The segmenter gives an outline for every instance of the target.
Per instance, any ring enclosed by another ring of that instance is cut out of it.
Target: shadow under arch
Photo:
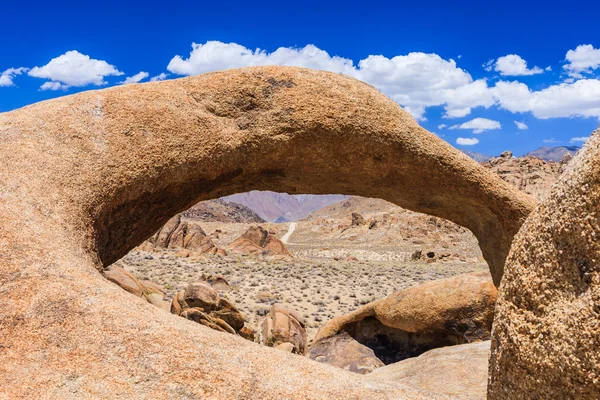
[[[1,366],[21,365],[37,374],[20,374],[18,368],[0,372],[0,384],[16,397],[29,386],[47,395],[53,383],[88,373],[91,365],[108,370],[112,378],[104,384],[119,394],[133,389],[139,382],[118,384],[120,376],[142,377],[140,385],[158,391],[156,382],[189,386],[192,393],[208,393],[203,380],[191,383],[172,360],[184,362],[192,375],[218,380],[219,368],[228,368],[229,356],[244,368],[260,370],[229,375],[231,389],[264,394],[275,387],[256,378],[267,372],[286,379],[277,389],[281,394],[311,386],[325,396],[338,397],[347,386],[359,398],[386,398],[366,395],[381,389],[361,386],[362,379],[280,354],[207,331],[197,334],[199,328],[128,298],[88,270],[111,264],[152,234],[172,216],[199,201],[253,189],[315,194],[338,193],[381,198],[408,209],[449,219],[473,231],[498,286],[513,236],[537,203],[418,125],[410,115],[374,88],[347,76],[292,67],[254,67],[162,82],[123,86],[62,97],[0,115],[0,274],[1,301],[11,300],[15,305],[0,310],[0,320],[9,328],[0,331],[0,342],[11,351],[0,353]],[[167,343],[174,338],[186,338],[189,348],[152,345]],[[128,357],[113,357],[116,339]],[[35,375],[26,384],[15,383],[24,376]],[[51,394],[59,398],[64,390],[58,387]],[[393,397],[395,393],[383,387],[380,392]],[[41,326],[30,314],[44,317]],[[97,388],[90,383],[85,389],[91,394]],[[208,361],[218,363],[218,368],[208,368]],[[273,370],[273,359],[282,361]]]

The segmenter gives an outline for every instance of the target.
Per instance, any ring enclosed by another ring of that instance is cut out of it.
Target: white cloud
[[[50,90],[54,91],[59,90],[67,90],[70,86],[63,84],[59,82],[52,82],[48,81],[41,85],[40,90],[44,91],[46,90]]]
[[[448,126],[445,124],[440,124],[439,126],[438,124],[438,129],[440,129],[440,130],[445,128]]]
[[[130,77],[128,77],[123,81],[119,83],[125,84],[136,83],[137,83],[146,78],[149,76],[149,72],[140,71],[140,72]]]
[[[589,135],[588,137],[574,137],[570,139],[570,143],[584,143],[589,139]]]
[[[396,101],[418,119],[424,119],[426,108],[434,106],[444,106],[448,117],[463,117],[469,114],[472,108],[480,106],[489,107],[495,103],[485,80],[474,81],[470,74],[457,66],[454,60],[445,60],[436,54],[414,53],[387,58],[381,55],[371,55],[361,60],[355,66],[352,60],[329,54],[313,45],[308,45],[303,48],[288,48],[282,47],[270,53],[260,49],[252,50],[235,43],[224,43],[216,41],[209,41],[204,44],[193,43],[191,52],[187,60],[177,54],[166,67],[170,72],[181,75],[193,75],[211,71],[258,65],[281,65],[298,66],[346,74],[371,84]]]
[[[595,49],[592,45],[589,44],[585,45],[580,45],[574,50],[569,50],[566,55],[565,60],[568,62],[563,67],[571,77],[578,78],[582,78],[584,73],[590,73],[594,70],[600,67],[600,49]]]
[[[514,54],[510,54],[499,58],[494,62],[487,61],[489,62],[483,65],[487,72],[491,71],[492,64],[494,66],[494,70],[505,76],[524,76],[528,75],[541,74],[544,70],[536,66],[531,69],[527,68],[527,63],[521,56]]]
[[[543,143],[557,143],[561,142],[555,139],[556,138],[553,138],[549,139],[545,139],[544,138]]]
[[[165,80],[168,76],[169,75],[165,73],[161,73],[161,74],[151,77],[150,80],[152,82]]]
[[[476,138],[464,138],[460,137],[456,139],[456,143],[459,145],[468,146],[475,145],[479,143],[479,140]]]
[[[30,70],[28,75],[34,77],[48,79],[56,86],[55,83],[62,84],[61,88],[67,88],[72,86],[76,86],[80,87],[92,84],[99,86],[108,83],[103,79],[108,76],[119,75],[124,75],[114,66],[109,64],[105,61],[101,60],[92,59],[88,56],[73,50],[53,59],[47,64],[41,67],[35,67]]]
[[[519,130],[527,130],[528,128],[528,127],[525,123],[517,121],[514,121],[515,124]]]
[[[553,85],[539,91],[531,91],[528,86],[523,83],[515,81],[511,82],[503,81],[496,83],[495,87],[491,89],[494,97],[502,108],[515,113],[531,112],[536,117],[542,119],[579,116],[586,117],[600,117],[600,79],[582,79],[571,83],[564,83]]]
[[[4,71],[0,74],[0,87],[5,87],[12,86],[14,85],[13,80],[16,76],[26,72],[29,70],[26,68],[20,67],[22,68],[10,68]]]
[[[494,59],[490,59],[485,63],[481,66],[488,72],[491,72],[494,66],[495,61]]]
[[[472,130],[476,134],[484,132],[486,130],[493,130],[501,128],[501,124],[497,121],[484,118],[476,118],[472,120],[458,125],[451,126],[449,129],[465,129]]]

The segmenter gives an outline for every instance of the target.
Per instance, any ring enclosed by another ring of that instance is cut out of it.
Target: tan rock
[[[286,352],[293,353],[294,353],[295,347],[292,343],[288,342],[285,342],[274,346],[275,348]]]
[[[395,293],[388,297],[368,304],[351,313],[331,319],[320,329],[315,338],[315,342],[327,338],[333,337],[346,332],[360,343],[372,349],[380,360],[387,364],[415,356],[434,348],[490,339],[491,330],[497,291],[488,274],[476,273],[427,282]]]
[[[385,366],[374,371],[369,377],[375,381],[388,382],[396,382],[442,395],[455,399],[485,399],[488,373],[488,360],[490,352],[490,341],[472,343],[446,347],[431,350],[419,356]]]
[[[0,222],[0,286],[2,290],[0,313],[0,386],[6,398],[69,398],[76,388],[78,398],[110,397],[135,398],[311,398],[386,399],[439,397],[392,382],[384,383],[251,343],[233,335],[225,335],[162,312],[116,287],[98,273],[161,228],[169,218],[199,201],[256,188],[295,193],[348,193],[385,199],[409,209],[447,218],[474,231],[498,285],[512,239],[536,203],[423,128],[394,102],[369,85],[339,74],[289,67],[256,67],[167,81],[117,87],[64,96],[0,115]],[[36,310],[36,318],[30,318],[30,310]]]
[[[328,364],[353,372],[360,374],[369,374],[374,370],[385,365],[380,359],[376,357],[372,349],[361,344],[352,337],[346,332],[342,332],[341,334],[321,339],[314,342],[310,347],[306,356],[316,361]]]
[[[284,243],[266,230],[259,226],[252,226],[229,246],[233,251],[246,254],[282,255],[291,256]]]
[[[587,399],[598,398],[600,393],[600,268],[600,131],[596,131],[575,157],[543,203],[531,214],[514,240],[502,284],[496,310],[497,315],[494,323],[488,399]]]
[[[208,313],[218,308],[219,300],[219,296],[216,291],[204,282],[195,282],[189,284],[184,291],[184,302],[191,308],[199,308],[204,310],[204,312]]]
[[[132,275],[121,267],[113,266],[103,271],[105,277],[110,281],[116,284],[128,292],[138,297],[142,297],[144,286]]]
[[[297,312],[279,304],[275,304],[261,323],[259,327],[259,342],[264,345],[275,347],[285,342],[293,344],[293,353],[305,355],[307,346],[307,338],[304,321]]]

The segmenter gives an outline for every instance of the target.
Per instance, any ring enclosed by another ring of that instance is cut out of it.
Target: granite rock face
[[[200,201],[256,189],[296,193],[348,193],[385,199],[406,208],[446,218],[470,229],[477,237],[497,285],[513,238],[537,202],[521,193],[422,127],[393,101],[370,86],[344,75],[291,67],[253,67],[167,81],[116,87],[57,98],[0,115],[0,392],[6,398],[218,398],[389,399],[442,397],[393,382],[382,382],[256,344],[235,335],[224,334],[158,309],[107,281],[100,272],[155,233],[172,217]]]
[[[493,400],[510,398],[515,399],[543,398],[547,399],[584,398],[598,398],[600,394],[600,280],[600,132],[596,131],[571,163],[547,198],[529,217],[515,238],[507,263],[506,273],[501,284],[492,337],[492,351],[488,397]]]

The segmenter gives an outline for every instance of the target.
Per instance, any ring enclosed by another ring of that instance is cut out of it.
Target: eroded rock
[[[292,353],[303,355],[306,353],[307,343],[307,338],[304,319],[295,311],[279,304],[274,304],[264,320],[260,323],[258,340],[261,344],[273,347],[286,343],[293,345]]]
[[[424,352],[434,348],[490,339],[490,334],[493,318],[497,291],[488,274],[476,273],[427,282],[395,293],[388,297],[368,304],[349,314],[335,318],[327,322],[319,331],[315,339],[315,343],[323,339],[337,336],[345,332],[362,344],[372,349],[377,357],[387,365],[408,358],[420,355]]]
[[[242,235],[228,246],[235,252],[246,254],[261,255],[276,255],[291,256],[284,243],[266,230],[259,226],[252,226]]]

